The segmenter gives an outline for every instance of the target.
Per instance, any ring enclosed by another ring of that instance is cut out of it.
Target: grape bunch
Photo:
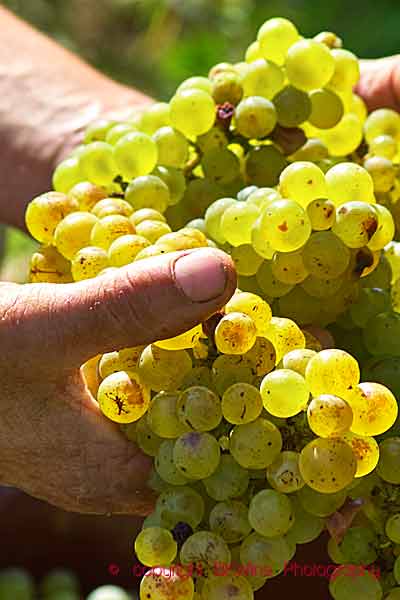
[[[250,600],[293,559],[297,546],[313,541],[326,529],[330,535],[328,553],[337,566],[329,582],[333,600],[399,598],[400,589],[400,446],[398,411],[400,352],[400,242],[395,241],[400,227],[399,196],[400,114],[384,108],[368,115],[363,100],[352,91],[359,78],[359,62],[334,33],[324,32],[305,40],[289,20],[273,18],[263,24],[241,63],[214,65],[207,77],[193,76],[181,84],[169,103],[156,103],[122,121],[103,119],[88,127],[82,144],[54,170],[53,190],[33,199],[26,211],[28,231],[42,244],[31,260],[30,282],[65,283],[110,275],[129,264],[166,253],[209,246],[222,248],[233,257],[239,277],[238,290],[220,313],[183,334],[142,347],[122,348],[87,361],[82,372],[105,417],[120,425],[122,432],[155,462],[149,483],[159,496],[153,513],[147,517],[134,545],[137,557],[149,570],[141,583],[140,600]],[[359,577],[349,576],[349,566],[361,568]],[[369,567],[380,567],[380,579]]]

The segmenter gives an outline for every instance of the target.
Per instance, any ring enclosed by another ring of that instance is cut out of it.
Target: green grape
[[[368,351],[375,356],[400,356],[399,336],[400,334],[400,314],[388,311],[377,315],[368,321],[367,326],[363,331],[363,338]]]
[[[307,485],[317,491],[328,494],[342,490],[352,482],[357,468],[357,462],[350,446],[343,441],[337,438],[325,439],[321,438],[317,438],[306,445],[301,452],[300,456],[299,465],[301,474]]]
[[[131,204],[135,211],[144,208],[152,208],[162,213],[165,211],[168,205],[170,196],[168,186],[158,177],[154,175],[146,175],[144,176],[138,177],[131,182],[127,188],[125,194],[126,200]]]
[[[271,341],[276,351],[276,363],[278,364],[285,354],[296,349],[304,349],[306,344],[304,334],[294,321],[286,318],[278,317],[272,317],[271,321],[265,333],[264,332],[265,337]]]
[[[34,583],[30,575],[22,569],[16,568],[8,568],[0,572],[0,600],[25,600],[33,600],[35,592],[34,587]]]
[[[57,226],[65,216],[80,209],[79,208],[77,201],[61,193],[55,192],[49,192],[33,199],[28,206],[25,215],[25,220],[27,228],[30,234],[37,240],[44,243],[52,243],[54,233]]]
[[[206,231],[205,220],[202,218],[197,218],[190,221],[186,224],[186,227],[197,229],[203,233],[205,235],[207,235],[207,229]]]
[[[305,378],[305,373],[307,366],[309,362],[317,353],[313,350],[307,348],[301,349],[293,350],[284,355],[282,360],[282,364],[284,369],[289,369],[296,372]]]
[[[153,432],[162,438],[175,439],[189,430],[188,426],[178,418],[177,410],[178,410],[179,393],[171,392],[165,392],[161,391],[153,397],[147,412],[147,421],[149,426]]]
[[[223,230],[221,226],[222,218],[226,210],[230,207],[236,205],[236,201],[232,198],[222,198],[212,203],[207,209],[205,215],[205,223],[207,232],[210,237],[218,243],[222,244],[226,243],[226,239]]]
[[[197,145],[202,153],[206,153],[213,149],[218,149],[222,150],[224,148],[228,145],[228,140],[225,132],[221,128],[217,127],[213,127],[206,133],[198,137],[196,141]]]
[[[212,90],[208,93],[202,89],[191,87],[184,89],[178,89],[177,94],[170,100],[170,111],[171,125],[187,137],[198,136],[204,134],[212,128],[215,121],[216,107],[213,99],[210,94]],[[211,82],[209,82],[211,88]]]
[[[317,277],[311,275],[302,283],[302,287],[307,294],[315,298],[326,298],[334,296],[339,290],[343,284],[343,278],[339,277],[334,279],[321,279]]]
[[[348,248],[360,248],[364,246],[369,242],[376,231],[378,226],[378,215],[374,206],[364,202],[357,201],[353,202],[347,202],[341,205],[336,211],[336,220],[332,227],[332,231]]]
[[[270,100],[281,90],[284,84],[284,76],[282,70],[273,62],[261,58],[246,65],[243,72],[241,80],[243,91],[245,97],[261,97]]]
[[[189,354],[186,350],[179,350],[171,351],[160,348],[154,345],[148,345],[143,351],[139,361],[138,368],[140,375],[148,386],[153,390],[158,392],[163,391],[172,391],[180,387],[180,383],[183,379],[190,371],[192,367],[192,361]]]
[[[165,569],[157,569],[148,571],[141,581],[140,588],[140,600],[169,600],[172,598],[182,600],[193,600],[194,594],[194,583],[192,578],[189,574],[173,568],[171,570]]]
[[[359,567],[356,571],[354,565],[344,565],[339,567],[332,573],[329,585],[329,590],[334,600],[358,600],[361,598],[364,600],[381,600],[383,596],[382,588],[378,580],[374,574],[363,567]]]
[[[206,237],[200,231],[192,229],[182,229],[177,232],[168,233],[162,236],[157,240],[156,245],[163,249],[166,252],[171,252],[189,249],[192,248],[206,247],[208,245]]]
[[[181,83],[177,89],[178,92],[189,90],[201,90],[209,94],[213,93],[212,92],[212,83],[209,78],[198,76],[194,76],[185,80]]]
[[[294,516],[294,522],[290,529],[287,533],[286,538],[296,544],[304,544],[309,543],[317,539],[325,528],[325,520],[321,517],[314,515],[312,515],[304,509],[296,496],[291,496],[291,503]]]
[[[249,423],[259,417],[262,411],[262,400],[259,390],[254,386],[244,383],[236,383],[229,387],[224,393],[222,400],[222,412],[225,419],[230,423],[238,425]]]
[[[159,164],[169,167],[182,168],[188,160],[189,154],[189,143],[181,132],[175,130],[171,127],[165,126],[156,131],[152,138],[156,142],[158,150],[158,160]]]
[[[120,123],[112,126],[107,132],[105,138],[105,142],[113,146],[123,137],[127,134],[135,132],[137,128],[132,124],[127,122],[125,123]]]
[[[103,354],[98,364],[98,370],[99,374],[102,379],[115,372],[120,371],[135,371],[136,369],[139,357],[145,346],[137,346],[123,349],[109,353]]]
[[[315,127],[321,129],[329,129],[336,126],[342,118],[344,113],[344,107],[341,98],[334,92],[328,89],[317,89],[310,92],[311,108],[311,113],[309,117],[309,122]]]
[[[161,443],[158,448],[155,458],[155,468],[157,473],[163,481],[171,485],[178,486],[186,485],[189,481],[189,479],[180,473],[176,467],[173,458],[174,441],[169,440],[163,441],[161,439]]]
[[[254,377],[251,364],[243,360],[243,357],[239,355],[223,355],[216,358],[212,365],[212,384],[218,394],[222,396],[225,391],[234,383],[253,383]]]
[[[207,572],[212,573],[217,564],[229,565],[231,561],[231,554],[227,543],[218,535],[210,531],[200,531],[195,533],[186,540],[182,547],[180,555],[181,561],[183,565],[198,565],[203,567]]]
[[[360,292],[357,302],[350,307],[350,313],[352,320],[357,327],[365,328],[369,320],[381,313],[390,310],[390,297],[387,291],[377,288],[362,288]]]
[[[400,543],[400,513],[395,513],[388,518],[385,525],[385,530],[386,534],[390,540],[398,544]]]
[[[103,188],[86,181],[82,181],[69,190],[68,194],[68,198],[77,202],[81,211],[91,211],[96,204],[101,200],[107,198],[107,191]]]
[[[323,518],[335,513],[344,503],[347,496],[347,490],[342,490],[332,493],[322,493],[315,490],[307,485],[306,485],[297,492],[297,497],[303,509],[310,514]]]
[[[275,349],[271,341],[261,336],[259,336],[251,350],[243,355],[243,362],[250,367],[251,371],[254,376],[263,376],[265,375],[274,369],[276,361],[276,354]]]
[[[369,141],[369,150],[372,155],[381,156],[391,160],[394,158],[397,153],[398,149],[396,140],[390,135],[382,134],[374,138]]]
[[[83,174],[81,170],[79,158],[77,157],[71,157],[58,164],[53,174],[52,180],[53,188],[56,192],[67,193],[77,184],[81,182],[83,178]]]
[[[271,203],[260,217],[260,227],[264,236],[275,250],[282,252],[290,252],[300,249],[307,241],[311,233],[311,225],[308,217],[305,211],[298,203],[291,200],[282,199]]]
[[[369,115],[365,123],[364,128],[365,136],[367,143],[369,143],[380,135],[387,135],[393,137],[398,143],[400,140],[400,115],[394,110],[387,108],[383,108],[374,111]]]
[[[353,418],[353,413],[350,405],[344,400],[336,396],[327,394],[323,394],[312,399],[308,406],[307,413],[308,423],[312,431],[317,435],[324,438],[332,437],[336,437],[341,435],[349,430],[352,424]]]
[[[150,401],[150,392],[146,385],[142,382],[140,377],[137,373],[120,371],[107,376],[100,385],[98,390],[97,399],[101,410],[109,419],[118,423],[130,423],[138,420],[147,411]]]
[[[146,414],[133,424],[127,426],[127,431],[125,431],[125,435],[132,436],[132,432],[133,426],[135,426],[134,441],[145,454],[153,457],[157,456],[160,447],[163,441],[163,439],[153,432],[149,426],[147,419],[147,414]]]
[[[252,574],[255,570],[257,576],[263,576],[269,579],[284,571],[286,565],[292,559],[289,543],[285,537],[268,538],[257,533],[253,532],[243,541],[240,550],[240,558],[242,565],[251,569]]]
[[[320,168],[312,162],[302,161],[297,161],[284,169],[280,176],[279,185],[279,190],[282,196],[286,198],[290,198],[294,200],[303,207],[307,207],[314,199],[326,197],[327,191],[324,174]]]
[[[265,376],[261,383],[260,390],[264,407],[271,415],[283,418],[294,416],[306,408],[309,396],[309,391],[305,379],[297,373],[288,369],[278,369]]]
[[[110,247],[113,241],[122,236],[130,234],[135,234],[135,229],[129,218],[122,215],[114,214],[99,219],[95,222],[91,232],[91,245],[108,250]]]
[[[231,257],[234,261],[237,274],[248,277],[255,275],[263,262],[263,258],[254,250],[252,245],[248,244],[244,244],[232,248]]]
[[[71,600],[74,598],[73,593],[78,597],[79,595],[79,581],[76,575],[71,571],[64,569],[56,569],[49,572],[43,579],[40,584],[40,592],[45,598],[65,592],[71,594]]]
[[[240,76],[233,72],[225,72],[217,74],[213,79],[212,84],[212,96],[217,105],[229,102],[230,104],[237,105],[243,97],[243,89]]]
[[[341,276],[346,270],[350,262],[350,252],[347,246],[331,231],[319,231],[311,234],[302,251],[304,265],[311,275],[321,279],[335,279]]]
[[[269,145],[257,146],[251,149],[246,156],[245,167],[245,171],[248,183],[252,185],[256,185],[260,187],[270,187],[278,184],[280,174],[287,165],[287,161],[283,153],[275,146],[271,144]]]
[[[89,245],[91,237],[91,232],[98,219],[95,215],[88,212],[76,212],[68,215],[58,224],[54,232],[54,243],[58,250],[65,258],[70,259],[82,248]]]
[[[305,484],[299,470],[299,453],[291,451],[282,451],[272,464],[267,467],[267,479],[270,485],[277,491],[286,494],[295,492],[302,488]]]
[[[192,479],[204,479],[210,476],[217,469],[220,459],[220,448],[218,443],[212,435],[206,432],[200,432],[194,431],[181,435],[176,441],[173,453],[174,462],[179,472]]]
[[[238,132],[245,137],[251,139],[262,138],[268,135],[275,127],[277,120],[276,110],[273,104],[268,100],[260,95],[252,95],[240,102],[236,109],[235,116],[235,125]]]
[[[309,362],[306,369],[306,381],[313,396],[318,396],[322,394],[332,394],[341,397],[346,397],[350,390],[356,387],[360,378],[360,371],[356,359],[346,352],[338,349],[327,349],[320,352],[314,357]]]
[[[368,172],[362,167],[354,163],[347,162],[343,162],[332,167],[325,175],[328,189],[328,197],[337,207],[347,202],[365,202],[374,203],[374,187],[372,178]]]
[[[201,164],[204,172],[205,177],[218,184],[223,185],[228,184],[234,180],[240,170],[240,165],[239,160],[235,154],[227,148],[220,149],[218,148],[213,148],[203,155]]]
[[[358,82],[360,75],[359,61],[355,55],[347,50],[340,48],[333,48],[331,52],[335,65],[334,73],[329,83],[329,87],[335,90],[344,91],[351,90]]]
[[[201,598],[207,598],[207,600],[230,600],[231,598],[235,598],[235,600],[253,600],[254,596],[250,583],[245,577],[235,574],[227,574],[222,577],[220,576],[211,577],[206,580],[202,592]]]
[[[202,432],[209,431],[218,427],[222,419],[222,415],[221,402],[218,396],[211,390],[206,387],[200,386],[193,386],[184,390],[179,396],[176,406],[176,411],[177,417],[182,425],[186,428]]]
[[[109,261],[112,266],[119,267],[133,263],[139,252],[150,245],[150,242],[144,236],[132,234],[128,234],[117,238],[111,244],[108,250]]]
[[[239,312],[247,315],[253,320],[256,326],[258,333],[262,333],[270,322],[272,315],[271,309],[268,303],[254,293],[244,292],[236,292],[232,298],[228,302],[225,307],[225,312],[228,314],[232,312]]]
[[[251,242],[254,249],[259,256],[265,259],[271,260],[275,253],[275,252],[268,239],[265,238],[263,229],[262,224],[261,218],[258,218],[254,224],[252,228],[251,237]],[[268,274],[269,272],[268,279],[269,281],[272,277],[272,272],[267,268]],[[263,266],[263,263],[260,264]]]
[[[261,58],[262,58],[260,47],[260,45],[258,41],[253,41],[247,49],[245,55],[245,59],[247,63],[250,63]]]
[[[115,160],[118,166],[118,170],[126,181],[133,178],[146,175],[152,171],[156,165],[158,156],[158,149],[154,140],[149,136],[143,133],[137,132],[133,132],[121,137],[114,147],[114,152]]]
[[[189,524],[194,529],[198,527],[204,517],[205,511],[205,505],[202,496],[192,488],[184,486],[170,488],[161,493],[156,502],[156,511],[169,528],[173,529],[177,523],[182,522]]]
[[[313,40],[308,40],[304,39],[295,43],[290,47],[286,56],[285,66],[287,76],[291,84],[300,89],[306,91],[324,87],[333,76],[335,68],[335,62],[331,53],[325,45]]]
[[[227,501],[228,499],[240,497],[246,492],[249,484],[249,476],[248,471],[239,465],[231,455],[227,454],[223,454],[216,470],[211,476],[203,480],[204,485],[208,495],[213,499],[219,502]]]
[[[101,218],[106,216],[118,214],[124,216],[129,217],[133,213],[133,209],[129,203],[119,198],[103,198],[98,202],[94,205],[91,211],[96,217]]]
[[[395,183],[397,172],[396,168],[392,161],[384,157],[378,156],[370,156],[372,157],[367,157],[363,164],[364,167],[372,177],[374,184],[374,191],[377,193],[382,193],[390,191]]]
[[[141,531],[136,538],[135,543],[135,552],[140,562],[146,566],[152,567],[155,566],[168,566],[173,562],[177,554],[177,544],[169,530],[157,527],[150,527]]]
[[[83,178],[96,185],[110,185],[118,174],[119,166],[115,159],[112,145],[100,141],[90,143],[86,145],[79,157],[79,163]]]
[[[112,585],[105,585],[99,587],[93,591],[87,596],[87,600],[130,600],[129,595],[120,587]]]
[[[283,297],[279,299],[276,308],[277,313],[283,315],[295,321],[300,325],[306,325],[312,323],[316,323],[320,322],[323,313],[322,312],[323,309],[319,301],[306,293],[303,288],[298,286],[293,288],[290,292]]]
[[[243,313],[237,312],[232,312],[224,316],[218,324],[215,330],[215,343],[220,353],[229,354],[243,354],[252,348],[257,338],[257,331],[255,323],[250,317]]]
[[[234,544],[240,542],[249,535],[252,529],[248,519],[248,507],[242,502],[231,500],[216,504],[212,510],[209,518],[210,528],[212,532],[218,535],[229,544]]]
[[[306,143],[290,157],[295,160],[318,162],[328,158],[328,150],[326,146],[323,141],[317,138],[309,138]]]
[[[377,541],[376,535],[370,527],[360,526],[353,526],[346,530],[343,540],[340,545],[340,550],[344,557],[346,562],[355,565],[368,565],[374,562],[377,558],[377,553],[375,549]]]
[[[319,136],[328,148],[329,154],[333,157],[341,157],[355,152],[361,143],[363,138],[363,130],[361,121],[354,113],[346,113],[335,127],[325,130],[319,130]]]
[[[290,128],[297,127],[309,118],[311,111],[311,104],[309,96],[307,93],[290,85],[288,85],[279,92],[273,99],[277,114],[277,122],[283,127]]]
[[[163,181],[167,186],[169,191],[168,206],[173,206],[179,203],[182,199],[185,193],[186,187],[186,182],[185,177],[182,171],[173,167],[168,167],[160,165],[154,169],[153,174]]]
[[[100,141],[104,141],[109,130],[114,127],[117,123],[113,120],[107,119],[99,119],[94,121],[86,128],[83,140],[84,144],[88,144],[92,142]]]
[[[379,443],[380,453],[380,457],[377,469],[378,475],[385,481],[397,485],[400,483],[400,464],[399,460],[400,444],[400,437],[390,437]]]
[[[271,422],[261,417],[247,424],[235,426],[231,434],[230,452],[235,460],[243,467],[249,469],[263,469],[269,466],[276,458],[279,454],[282,448],[282,437],[278,428]]]
[[[153,104],[141,112],[137,125],[141,131],[149,135],[153,135],[156,131],[162,127],[170,125],[169,104],[164,102],[159,102]]]
[[[237,202],[225,209],[221,217],[220,226],[223,236],[228,243],[236,247],[245,244],[251,244],[251,236],[252,228],[259,215],[259,210],[255,205],[247,203]]]
[[[377,214],[378,220],[377,230],[375,232],[372,236],[368,244],[368,248],[374,252],[381,250],[392,241],[395,235],[395,224],[392,215],[388,209],[380,204],[376,204],[374,207]]]
[[[67,283],[72,282],[71,265],[53,246],[42,246],[33,254],[30,260],[29,279],[29,283]]]
[[[258,32],[257,38],[260,48],[260,52],[263,56],[279,65],[283,64],[288,50],[299,38],[299,34],[294,24],[289,20],[282,18],[273,18],[266,21],[261,27]]]
[[[242,194],[237,195],[239,200],[243,200],[251,204],[255,204],[261,211],[265,209],[270,203],[276,200],[280,199],[280,195],[274,188],[270,188],[266,187],[258,188],[255,186],[249,186],[243,190],[249,190],[248,194],[244,198],[240,197]]]
[[[101,271],[109,266],[107,251],[102,248],[94,246],[88,246],[78,251],[72,259],[71,270],[74,281],[80,281],[91,278],[96,277]]]

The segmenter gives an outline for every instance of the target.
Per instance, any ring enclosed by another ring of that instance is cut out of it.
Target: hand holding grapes
[[[356,91],[363,97],[370,111],[383,107],[390,108],[396,110],[400,110],[400,56],[398,55],[375,60],[365,60],[361,62],[361,78]]]

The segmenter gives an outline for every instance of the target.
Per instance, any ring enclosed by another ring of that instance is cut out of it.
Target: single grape
[[[299,249],[306,243],[310,236],[311,232],[311,224],[305,210],[296,201],[282,199],[271,203],[262,214],[260,218],[260,227],[262,234],[269,242],[274,249],[281,252],[291,252]]]
[[[113,147],[105,142],[98,141],[90,143],[86,145],[79,157],[79,163],[83,178],[96,185],[110,185],[118,173],[119,165],[115,159]]]
[[[193,386],[184,390],[179,396],[176,406],[176,414],[181,424],[190,429],[202,432],[209,431],[218,427],[222,419],[222,415],[221,402],[218,396],[211,390],[202,386]]]
[[[242,354],[250,350],[256,341],[257,333],[256,326],[254,322],[250,317],[243,313],[237,312],[232,312],[224,316],[218,324],[215,331],[215,342],[219,352],[226,354]]]
[[[307,207],[314,199],[326,197],[327,191],[324,174],[320,168],[312,162],[302,161],[297,161],[284,169],[280,176],[279,183],[279,190],[282,196],[286,198],[290,198],[294,200],[303,207]]]
[[[374,203],[374,186],[373,181],[370,175],[364,168],[357,164],[348,162],[344,162],[336,165],[329,169],[325,176],[328,189],[328,197],[337,207],[347,202],[365,202]]]
[[[257,39],[260,46],[260,53],[267,59],[271,60],[279,65],[283,64],[288,50],[299,38],[299,34],[294,24],[289,20],[282,18],[273,18],[266,21],[261,27],[258,32]]]
[[[176,390],[183,379],[190,371],[192,367],[192,361],[187,351],[183,350],[172,351],[163,349],[153,345],[149,345],[143,351],[140,358],[138,366],[138,371],[144,382],[154,391],[167,391]]]
[[[342,490],[352,482],[357,468],[357,462],[350,446],[343,441],[337,438],[325,439],[321,438],[317,438],[306,445],[301,452],[299,464],[301,474],[308,486],[322,493],[332,493]]]
[[[189,89],[178,90],[177,94],[170,100],[170,117],[172,126],[183,133],[187,137],[197,136],[205,133],[211,129],[214,124],[215,120],[216,109],[214,101],[210,94],[202,89],[192,87]]]
[[[331,231],[318,231],[311,234],[302,251],[303,260],[305,267],[311,275],[321,279],[335,279],[341,276],[346,270],[350,263],[350,252],[346,245]]]
[[[290,499],[294,516],[294,522],[290,529],[286,535],[286,539],[297,544],[305,544],[315,540],[320,536],[325,526],[324,518],[309,514],[303,507],[297,497],[292,495]]]
[[[277,116],[275,107],[273,103],[260,95],[252,95],[240,102],[236,109],[235,116],[235,125],[238,132],[246,138],[255,139],[266,137],[275,127],[277,120]]]
[[[309,118],[312,108],[309,96],[307,93],[290,85],[288,85],[279,92],[273,99],[277,114],[277,121],[282,127],[289,128],[297,127],[303,123]]]
[[[349,430],[353,421],[353,412],[350,405],[344,400],[336,396],[327,394],[323,394],[312,399],[308,406],[307,413],[308,423],[312,431],[317,435],[324,438],[340,436]]]
[[[28,230],[34,238],[43,243],[51,243],[53,240],[53,235],[58,224],[69,214],[79,210],[78,202],[74,199],[61,193],[55,192],[49,192],[33,199],[28,206],[25,215],[25,221]]]
[[[210,528],[212,532],[217,534],[229,544],[237,543],[241,541],[250,534],[252,529],[248,519],[248,507],[242,502],[232,500],[223,502],[214,505],[209,518]]]
[[[313,40],[308,40],[304,39],[295,43],[290,47],[286,56],[285,64],[287,76],[291,84],[300,89],[307,91],[324,87],[333,76],[335,68],[335,61],[330,51],[325,45]]]
[[[141,563],[147,566],[168,566],[173,562],[177,554],[177,544],[169,530],[156,527],[150,527],[141,531],[136,538],[135,543],[135,551],[138,558]]]
[[[233,597],[236,600],[253,600],[254,597],[252,589],[248,579],[240,575],[232,574],[227,574],[222,577],[218,576],[207,578],[202,589],[201,598],[207,598],[207,600],[229,600]]]
[[[120,371],[107,376],[102,382],[99,387],[97,399],[101,410],[107,417],[113,421],[120,423],[128,423],[136,421],[147,411],[150,401],[150,391],[141,380],[137,373]]]
[[[397,142],[400,141],[400,115],[395,111],[388,108],[383,108],[373,111],[367,118],[364,128],[366,141],[369,143],[380,135],[388,135],[395,139]]]
[[[176,441],[173,453],[174,462],[179,472],[192,479],[204,479],[210,476],[217,469],[220,459],[220,449],[218,443],[212,435],[206,432],[200,432],[194,431],[181,435]]]
[[[213,499],[219,502],[225,501],[231,498],[236,498],[242,496],[247,490],[249,483],[249,476],[247,470],[238,464],[230,454],[223,454],[216,470],[211,476],[203,480],[204,485],[208,495]]]
[[[118,166],[118,170],[126,181],[136,177],[147,175],[153,170],[157,163],[158,155],[158,150],[156,142],[150,136],[140,132],[133,132],[121,137],[114,147],[114,154],[115,160]]]
[[[266,146],[257,146],[251,149],[246,156],[245,165],[245,171],[248,183],[252,185],[256,185],[260,187],[268,187],[277,185],[279,180],[279,176],[288,163],[283,153],[275,146],[271,144]]]
[[[230,442],[230,451],[234,459],[243,467],[249,469],[263,469],[269,466],[276,458],[279,454],[282,448],[282,437],[278,428],[271,422],[261,417],[247,424],[235,426],[231,434]]]
[[[378,475],[385,481],[396,485],[400,485],[400,464],[399,460],[400,446],[400,437],[389,437],[381,442],[379,445],[380,453],[380,457],[377,469]]]
[[[68,283],[73,281],[70,262],[66,259],[52,246],[42,246],[33,254],[30,260],[29,279],[30,283]]]
[[[197,528],[204,517],[205,511],[205,505],[202,496],[192,488],[183,486],[168,488],[159,495],[156,504],[156,512],[159,513],[163,521],[168,528],[172,529],[180,522],[188,523],[193,529]]]
[[[353,415],[353,422],[351,427],[351,431],[356,434],[363,436],[372,436],[379,435],[390,429],[397,419],[398,411],[398,407],[396,399],[390,390],[381,384],[372,382],[362,382],[346,393],[346,398],[352,409]]]
[[[250,244],[252,240],[252,228],[254,224],[259,216],[259,209],[253,204],[236,202],[236,203],[226,208],[221,218],[220,227],[225,240],[230,244],[236,247],[245,244]]]
[[[107,252],[103,248],[94,246],[88,246],[78,251],[74,256],[71,263],[71,270],[74,281],[79,281],[95,277],[102,271],[109,266],[109,262]]]
[[[261,383],[260,390],[264,407],[271,415],[284,418],[290,417],[294,416],[306,408],[309,396],[309,389],[304,378],[296,372],[289,369],[278,369],[266,375]]]
[[[270,485],[277,491],[286,494],[295,492],[302,488],[305,484],[299,469],[299,453],[291,451],[282,451],[272,464],[267,467],[267,479]]]
[[[309,117],[310,123],[315,127],[321,129],[329,129],[336,126],[342,118],[344,113],[344,108],[342,100],[335,92],[328,89],[317,89],[319,90],[314,90],[310,93],[311,107],[311,113]]]
[[[140,585],[140,600],[167,600],[174,598],[181,600],[193,600],[194,594],[194,585],[192,577],[181,569],[178,571],[174,568],[170,569],[156,569],[147,572],[143,578]]]
[[[357,600],[362,597],[365,600],[381,600],[383,596],[381,585],[375,575],[363,567],[356,568],[352,565],[344,565],[339,567],[332,573],[329,585],[329,590],[334,600]]]
[[[313,350],[307,348],[301,349],[293,350],[284,355],[282,360],[282,364],[284,369],[289,369],[296,372],[305,378],[305,373],[307,366],[309,362],[317,353]]]
[[[224,417],[229,423],[236,424],[242,424],[249,423],[255,420],[260,416],[263,407],[260,392],[256,387],[245,383],[236,383],[229,387],[224,393],[222,400],[222,412]]]
[[[282,88],[284,84],[284,76],[282,70],[272,61],[260,58],[246,65],[243,71],[241,81],[245,97],[262,97],[271,100]]]

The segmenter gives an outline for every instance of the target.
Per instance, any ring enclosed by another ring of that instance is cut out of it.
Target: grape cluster
[[[144,347],[124,348],[91,359],[82,370],[104,416],[117,423],[127,437],[155,462],[149,485],[159,494],[154,512],[146,518],[135,543],[136,556],[150,570],[141,583],[140,600],[251,600],[270,578],[281,573],[300,545],[316,539],[326,528],[331,534],[327,551],[338,566],[329,583],[334,600],[398,598],[400,589],[400,439],[397,435],[400,358],[400,243],[394,241],[400,228],[400,182],[398,178],[400,114],[384,108],[368,115],[363,100],[352,91],[359,78],[359,62],[334,33],[322,32],[312,39],[303,39],[290,21],[276,17],[263,24],[241,63],[215,65],[207,77],[192,77],[181,84],[169,103],[157,103],[121,122],[103,119],[88,127],[83,142],[53,173],[53,190],[34,199],[27,208],[26,221],[29,231],[42,245],[31,259],[31,282],[63,283],[101,277],[131,263],[174,251],[210,246],[222,248],[233,256],[239,276],[239,288],[220,314],[182,334]],[[379,579],[367,568],[357,577],[349,576],[348,566],[378,565],[384,575]]]

